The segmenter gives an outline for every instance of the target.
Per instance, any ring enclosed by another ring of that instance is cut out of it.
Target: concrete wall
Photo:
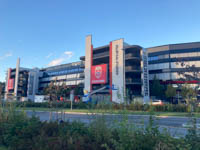
[[[85,78],[84,82],[85,90],[87,90],[89,93],[91,89],[90,79],[91,81],[91,67],[92,53],[91,54],[92,48],[92,36],[90,35],[86,37],[85,54]]]
[[[15,96],[17,96],[18,88],[19,74],[20,64],[20,60],[18,57],[16,67],[15,81],[15,85],[14,92]]]
[[[124,47],[123,43],[124,41],[123,39],[119,39],[119,40],[112,41],[112,84],[119,90],[113,90],[112,93],[112,101],[117,103],[121,103],[124,102],[125,84],[125,67],[124,51]],[[120,95],[120,99],[119,97]]]

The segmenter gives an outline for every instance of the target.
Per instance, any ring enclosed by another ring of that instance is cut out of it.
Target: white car
[[[152,103],[152,105],[163,105],[164,103],[163,104],[162,100],[153,100]]]

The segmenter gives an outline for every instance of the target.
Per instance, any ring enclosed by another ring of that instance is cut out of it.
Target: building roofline
[[[53,66],[42,68],[39,70],[51,69],[51,68],[60,67],[67,65],[69,65],[75,63],[81,62],[81,60],[79,61],[77,61],[63,64]]]
[[[109,47],[109,45],[105,45],[103,46],[98,47],[92,49],[94,50],[97,50]]]
[[[176,45],[190,44],[195,44],[199,43],[200,45],[200,42],[198,40],[197,42],[193,42],[183,43],[169,44],[162,45],[150,47],[145,48],[147,49],[154,48],[167,46]]]
[[[142,48],[140,49],[144,48],[138,45],[128,45],[130,46],[125,46],[124,49],[133,48]]]

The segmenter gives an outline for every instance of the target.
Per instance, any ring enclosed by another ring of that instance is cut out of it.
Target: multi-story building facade
[[[16,68],[11,69],[11,68],[8,69],[7,74],[5,92],[5,98],[7,99],[11,98],[10,99],[14,97],[19,100],[28,99],[34,101],[35,97],[35,95],[40,94],[38,95],[43,94],[43,89],[48,86],[51,82],[54,82],[54,84],[59,85],[66,84],[64,85],[70,86],[83,85],[84,80],[83,76],[84,70],[83,62],[80,61],[72,63],[54,66],[41,69],[35,68],[32,69],[20,67],[20,60],[18,59]]]
[[[124,102],[124,99],[128,94],[130,97],[135,96],[144,96],[146,101],[148,101],[149,93],[148,73],[147,66],[148,61],[142,61],[145,59],[147,60],[147,55],[145,50],[141,46],[135,45],[130,45],[124,42],[124,39],[120,39],[118,40],[112,41],[107,45],[99,47],[94,48],[92,44],[92,37],[87,35],[86,40],[86,56],[81,58],[82,61],[85,61],[85,74],[84,87],[86,91],[91,92],[95,90],[99,89],[104,86],[108,86],[111,88],[109,89],[96,93],[100,95],[102,94],[106,94],[110,96],[110,101],[119,103]],[[117,90],[112,90],[113,85]]]
[[[65,64],[50,67],[41,69],[40,71],[41,75],[39,79],[39,90],[41,94],[43,90],[43,89],[48,86],[51,82],[53,82],[57,85],[66,85],[70,86],[81,85],[83,86],[84,78],[83,79],[84,70],[84,66],[83,62],[79,61],[77,62],[76,62]]]
[[[30,92],[29,86],[28,88],[28,84],[30,81],[30,77],[29,73],[32,72],[31,69],[27,68],[24,68],[20,67],[20,59],[18,59],[17,62],[16,68],[13,69],[9,68],[7,72],[7,78],[5,90],[5,97],[6,99],[10,97],[15,97],[16,99],[25,98],[29,96],[28,91],[29,90]],[[34,87],[34,84],[33,85]]]
[[[200,42],[192,42],[194,43],[173,44],[166,45],[147,48],[148,53],[149,73],[149,77],[151,81],[155,77],[160,80],[164,83],[178,84],[182,84],[186,83],[194,85],[194,86],[200,83],[199,78],[200,76],[198,72],[200,71]]]
[[[8,98],[11,96],[20,97],[26,97],[29,99],[34,100],[34,96],[37,94],[43,94],[43,90],[52,82],[57,85],[66,85],[71,86],[82,85],[83,89],[88,92],[92,92],[103,87],[109,87],[96,93],[97,96],[104,95],[109,96],[111,101],[119,103],[124,102],[124,98],[128,95],[131,100],[135,96],[143,96],[146,103],[149,99],[149,80],[152,81],[155,76],[159,80],[164,84],[182,84],[187,83],[196,86],[200,83],[200,77],[199,73],[200,69],[200,42],[177,44],[171,44],[162,46],[158,46],[145,49],[138,45],[130,45],[124,42],[124,39],[115,40],[110,42],[106,45],[98,47],[93,47],[91,35],[86,36],[85,55],[80,58],[81,61],[65,64],[39,69],[38,68],[30,69],[20,67],[20,60],[18,59],[16,68],[13,69],[9,68],[7,74],[5,93],[5,97]]]

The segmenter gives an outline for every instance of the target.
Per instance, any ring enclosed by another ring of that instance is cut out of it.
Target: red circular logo
[[[95,76],[97,79],[101,78],[102,74],[102,67],[101,66],[97,66],[95,69]]]

